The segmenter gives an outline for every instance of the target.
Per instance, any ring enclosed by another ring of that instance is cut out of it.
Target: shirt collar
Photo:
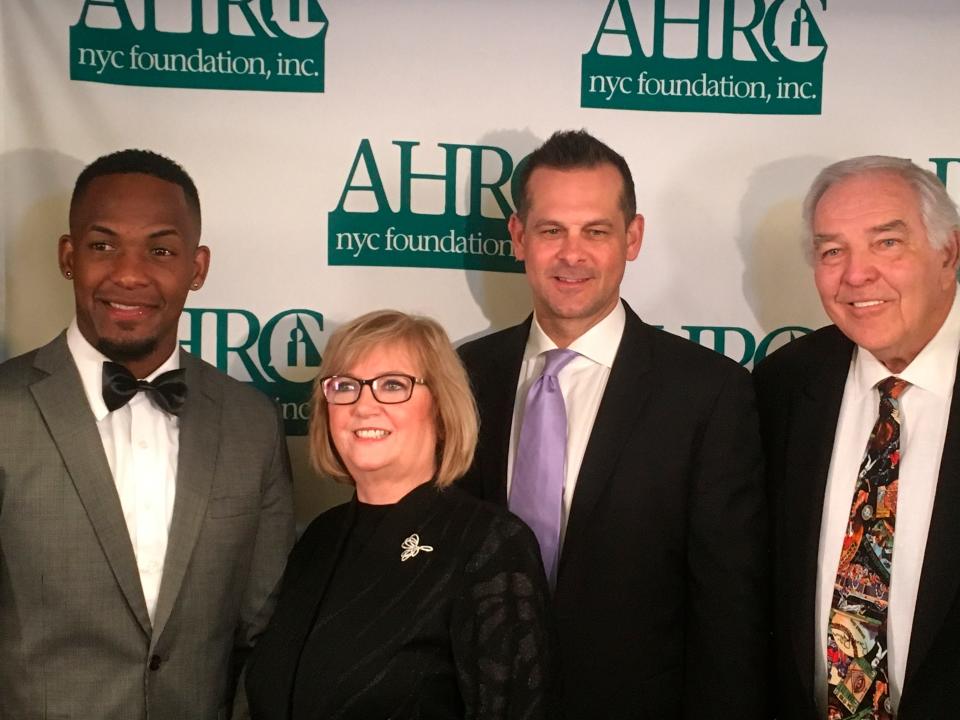
[[[109,359],[87,341],[79,329],[75,317],[68,327],[66,333],[67,345],[77,367],[88,402],[97,422],[99,422],[109,414],[102,396],[102,367]],[[152,380],[160,374],[180,367],[179,348],[175,348],[172,354],[153,372],[145,379]]]
[[[611,369],[625,328],[626,315],[622,303],[618,302],[611,312],[568,346],[572,350],[598,364]],[[524,361],[534,358],[547,351],[558,347],[542,329],[535,315],[534,316],[524,353]]]
[[[942,398],[948,399],[952,397],[957,362],[960,351],[960,291],[955,296],[947,318],[934,336],[906,368],[895,375]],[[892,374],[871,352],[857,346],[853,362],[853,378],[858,397],[872,392],[876,384]]]

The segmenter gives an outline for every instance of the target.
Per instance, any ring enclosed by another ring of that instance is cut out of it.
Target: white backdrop
[[[180,335],[189,348],[244,380],[253,380],[286,403],[291,433],[303,431],[298,404],[331,329],[359,313],[386,306],[433,315],[457,341],[520,321],[531,309],[525,280],[515,273],[463,267],[510,267],[509,260],[469,252],[405,253],[386,251],[385,232],[506,239],[503,213],[490,184],[509,199],[509,182],[496,182],[555,129],[585,127],[628,158],[647,230],[640,258],[628,267],[622,294],[647,321],[714,347],[749,365],[764,338],[774,333],[770,351],[790,338],[789,328],[815,328],[825,323],[799,243],[799,203],[809,182],[823,164],[867,152],[903,156],[935,171],[937,158],[960,158],[960,97],[951,74],[960,61],[960,5],[929,0],[663,0],[667,19],[658,23],[655,0],[404,0],[98,0],[1,0],[0,5],[0,133],[0,359],[49,341],[72,317],[72,293],[55,268],[56,238],[65,230],[71,184],[83,166],[101,154],[125,147],[148,147],[182,162],[199,186],[212,265],[207,285],[190,299]],[[768,78],[764,105],[700,96],[687,85],[688,112],[663,110],[671,101],[648,80],[673,73],[692,79]],[[301,521],[344,493],[311,475],[304,465],[303,437],[291,437]],[[379,251],[365,250],[357,256],[381,266],[337,265],[353,253],[334,253],[338,232],[368,233]],[[628,68],[616,76],[621,95],[611,103],[590,90],[590,66]],[[804,102],[775,79],[814,76],[822,64],[822,86],[806,85]],[[938,161],[952,196],[960,197],[960,162]],[[629,47],[631,25],[642,54],[609,60]],[[724,39],[724,12],[733,26],[755,26]],[[611,107],[621,101],[647,104],[643,110]],[[449,180],[409,178],[411,174],[447,175]],[[444,265],[449,267],[395,267],[383,263]],[[637,97],[643,71],[646,96]]]

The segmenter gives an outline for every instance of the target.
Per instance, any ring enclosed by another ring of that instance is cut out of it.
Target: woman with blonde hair
[[[547,585],[535,537],[521,520],[460,490],[453,484],[471,465],[477,434],[477,413],[465,372],[443,329],[431,319],[378,310],[338,328],[329,341],[313,395],[310,434],[311,461],[319,473],[356,485],[354,500],[323,513],[309,526],[290,557],[272,622],[259,641],[246,676],[252,718],[256,720],[350,718],[357,720],[547,718],[555,715],[548,707],[552,679]]]

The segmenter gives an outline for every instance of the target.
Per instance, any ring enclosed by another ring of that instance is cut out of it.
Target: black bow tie
[[[103,363],[102,378],[102,396],[108,410],[113,411],[124,406],[140,391],[148,392],[154,402],[159,408],[172,415],[179,415],[186,399],[187,387],[184,381],[185,369],[179,369],[166,372],[156,377],[153,381],[139,380],[125,367],[117,363],[108,361]]]

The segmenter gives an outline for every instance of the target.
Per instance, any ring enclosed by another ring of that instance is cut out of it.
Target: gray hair
[[[817,204],[830,187],[840,181],[855,176],[871,173],[891,173],[900,177],[912,187],[918,196],[921,216],[931,247],[941,249],[948,243],[952,233],[960,227],[960,217],[956,206],[937,175],[918,166],[908,159],[877,155],[851,158],[834,163],[823,169],[814,180],[803,202],[803,219],[805,231],[804,245],[808,259],[812,259],[813,241],[813,218]]]

